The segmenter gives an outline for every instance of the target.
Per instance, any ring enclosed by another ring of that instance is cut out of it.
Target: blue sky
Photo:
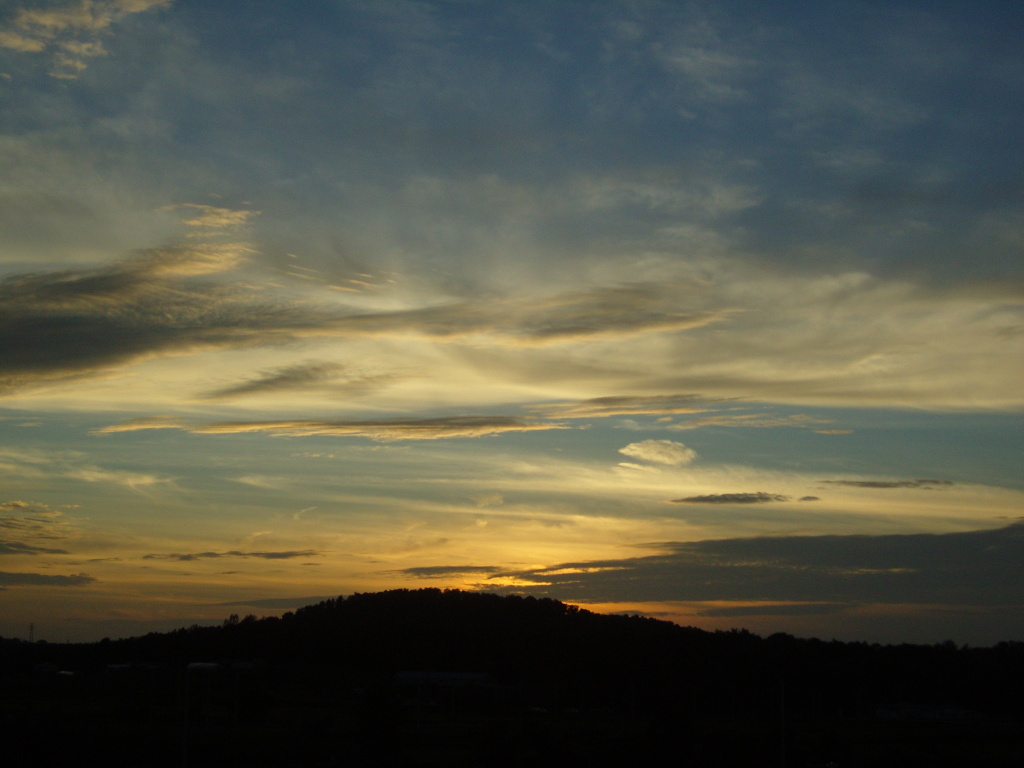
[[[867,640],[987,644],[1024,635],[1021,577],[1024,184],[1022,28],[1012,4],[836,2],[781,4],[642,2],[190,2],[186,0],[25,0],[0,8],[0,635],[82,639],[142,632],[357,591],[422,586],[542,593],[602,610],[636,610],[699,626]]]

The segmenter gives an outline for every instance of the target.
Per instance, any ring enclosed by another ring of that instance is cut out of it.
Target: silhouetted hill
[[[1024,643],[1005,643],[986,649],[957,648],[952,642],[934,646],[885,646],[797,639],[784,634],[763,638],[744,631],[710,633],[640,616],[602,616],[552,600],[429,589],[393,591],[328,600],[277,618],[231,617],[221,625],[90,644],[59,645],[0,641],[0,672],[6,692],[3,713],[6,730],[54,763],[93,749],[96,759],[136,765],[460,765],[575,765],[638,764],[668,755],[687,765],[888,766],[1023,765],[1021,683],[1024,679]],[[57,728],[66,738],[46,738]]]

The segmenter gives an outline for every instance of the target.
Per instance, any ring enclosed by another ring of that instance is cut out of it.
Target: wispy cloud
[[[425,440],[487,436],[510,432],[526,432],[565,429],[564,425],[551,422],[540,422],[505,416],[452,416],[423,419],[366,421],[324,421],[304,420],[269,422],[226,422],[188,427],[189,431],[199,434],[226,434],[252,432],[262,432],[286,436],[299,436],[322,435],[363,437],[382,442],[402,440]]]
[[[52,59],[51,76],[63,79],[75,79],[86,67],[89,59],[108,54],[102,43],[103,35],[109,33],[111,27],[126,16],[170,5],[172,0],[66,0],[41,8],[18,8],[6,28],[0,28],[0,46],[24,53],[50,52]]]
[[[886,489],[909,488],[930,490],[935,489],[940,489],[954,485],[953,481],[930,479],[918,479],[914,480],[899,480],[895,481],[883,480],[824,480],[823,483],[834,485],[875,489]]]
[[[124,486],[133,489],[154,485],[172,483],[171,478],[151,474],[120,470],[113,470],[96,467],[83,467],[67,471],[65,476],[74,479],[90,483],[109,483]]]
[[[287,289],[255,274],[228,280],[256,251],[246,240],[231,238],[233,210],[204,211],[199,218],[228,239],[206,237],[156,249],[109,267],[17,275],[0,282],[0,395],[101,374],[155,358],[217,350],[296,346],[320,339],[327,343],[417,343],[424,360],[437,360],[437,344],[456,347],[459,361],[490,382],[550,382],[561,346],[574,344],[574,356],[561,360],[568,380],[592,379],[590,387],[606,382],[612,392],[642,378],[651,390],[707,393],[620,395],[534,406],[536,414],[552,418],[598,418],[612,416],[678,416],[668,427],[681,430],[703,427],[785,427],[832,430],[831,421],[812,415],[712,411],[739,397],[776,401],[864,403],[904,398],[907,402],[940,403],[970,388],[980,403],[1012,400],[1009,366],[1000,366],[976,389],[968,385],[978,366],[969,360],[1010,352],[1006,326],[1015,322],[1016,306],[1004,295],[941,297],[907,284],[883,285],[863,275],[844,275],[805,286],[799,279],[722,277],[714,295],[682,290],[692,282],[675,276],[664,281],[613,282],[586,288],[483,297],[455,300],[429,295],[379,297],[347,304],[323,287]],[[371,393],[394,380],[393,376],[332,367],[334,362],[310,362],[269,368],[256,377],[209,392],[209,400],[302,389],[327,394]],[[939,359],[929,340],[940,334],[963,360],[937,389],[931,372]],[[903,304],[918,322],[897,344],[920,348],[915,356],[896,355],[894,306]],[[769,333],[752,319],[770,312],[780,330]],[[442,381],[448,373],[436,365],[429,376]],[[612,355],[604,345],[626,341]],[[827,319],[829,331],[809,333]],[[855,321],[863,314],[871,316],[872,323]],[[962,322],[944,331],[961,314]]]
[[[59,587],[80,586],[96,582],[95,578],[85,574],[59,575],[47,575],[34,573],[0,572],[0,589],[12,586],[52,586]]]
[[[706,617],[741,617],[764,616],[801,616],[824,615],[842,613],[859,607],[861,603],[812,602],[800,603],[789,603],[762,602],[751,605],[712,607],[697,610],[696,615]]]
[[[177,418],[166,416],[153,416],[134,419],[119,424],[102,427],[94,430],[94,434],[109,434],[148,430],[171,429],[186,429],[185,424]]]
[[[517,297],[465,302],[425,308],[377,313],[354,314],[337,320],[335,327],[339,333],[370,336],[386,334],[399,334],[438,339],[470,339],[483,336],[511,346],[541,346],[568,342],[625,338],[651,333],[696,329],[721,320],[728,312],[681,309],[670,285],[639,283],[630,285],[605,286],[526,299]]]
[[[712,416],[688,419],[671,424],[667,428],[675,430],[686,430],[712,426],[719,427],[750,428],[776,428],[781,427],[813,429],[821,433],[817,426],[832,423],[831,420],[801,414],[783,415],[776,416],[764,413],[745,414],[741,413],[725,413]]]
[[[508,416],[450,416],[437,418],[351,421],[294,420],[252,422],[226,422],[203,424],[190,424],[168,419],[143,419],[97,428],[95,434],[111,434],[149,429],[179,429],[196,434],[232,434],[261,432],[273,435],[300,437],[317,435],[363,437],[380,442],[480,437],[510,432],[524,432],[566,429],[565,425],[553,422],[534,421]]]
[[[53,509],[48,505],[36,502],[28,502],[17,500],[0,502],[0,514],[7,514],[12,513],[24,515],[32,515],[34,519],[60,516],[60,512]]]
[[[240,228],[247,224],[250,220],[259,215],[259,212],[249,209],[232,209],[201,204],[189,203],[171,207],[191,214],[181,222],[187,226],[221,231]]]
[[[601,418],[617,416],[661,415],[687,413],[701,413],[707,411],[712,405],[721,400],[694,394],[673,394],[669,395],[629,395],[594,398],[573,403],[560,403],[535,406],[534,410],[554,418],[580,419],[585,418]]]
[[[344,368],[338,363],[309,363],[289,366],[268,372],[257,378],[209,393],[208,398],[221,398],[270,392],[312,388],[336,379]]]
[[[233,478],[234,482],[240,483],[246,485],[267,490],[284,490],[293,487],[295,483],[293,478],[260,475],[247,475]]]
[[[667,286],[641,285],[603,287],[538,298],[498,299],[375,312],[322,301],[316,304],[266,286],[215,279],[241,265],[253,252],[246,242],[210,240],[154,249],[132,259],[108,267],[11,276],[0,283],[0,394],[42,384],[84,376],[145,359],[209,349],[231,349],[293,341],[314,336],[356,339],[388,336],[453,342],[480,338],[515,347],[617,338],[702,327],[722,317],[719,312],[681,310]],[[322,381],[332,373],[329,365],[280,369],[254,381],[221,391],[213,396],[237,395]],[[348,381],[352,387],[372,385],[374,376]],[[211,215],[217,224],[232,212],[219,209]]]
[[[819,433],[846,434],[852,431],[847,429],[826,429],[823,425],[832,424],[832,420],[804,414],[774,414],[761,410],[751,413],[742,412],[743,408],[736,397],[726,398],[697,394],[675,394],[671,395],[628,395],[600,397],[572,403],[558,403],[533,406],[533,412],[562,419],[606,418],[616,416],[658,416],[666,429],[687,430],[708,427],[765,428],[787,427],[811,429]],[[670,417],[684,416],[676,421]],[[713,415],[697,416],[709,412]]]
[[[429,566],[405,568],[393,573],[419,578],[441,578],[454,576],[475,575],[487,575],[499,573],[502,569],[496,566]]]
[[[40,542],[65,540],[73,536],[73,527],[65,520],[61,519],[62,513],[46,504],[16,500],[0,502],[0,554],[68,554],[65,550],[40,545]]]
[[[69,554],[66,550],[51,548],[40,547],[26,544],[19,542],[10,542],[0,539],[0,555],[25,554],[31,555],[46,554]]]
[[[235,550],[221,552],[209,551],[194,553],[159,553],[143,555],[143,560],[168,560],[186,562],[207,559],[222,559],[227,558],[277,560],[284,560],[319,556],[323,554],[315,550],[252,551],[248,552]]]
[[[666,69],[687,83],[685,93],[695,100],[718,104],[747,98],[743,85],[756,72],[763,71],[764,63],[751,59],[734,40],[721,34],[709,18],[697,9],[691,9],[689,22],[675,29],[672,36],[656,49],[658,59]]]
[[[339,363],[309,362],[266,371],[257,377],[207,393],[202,396],[206,399],[226,399],[284,392],[321,391],[329,394],[350,396],[373,393],[394,382],[398,376],[387,374],[371,374],[354,371]]]
[[[753,504],[788,501],[790,497],[783,495],[764,492],[741,492],[739,493],[728,493],[699,495],[672,500],[672,503],[685,504]]]

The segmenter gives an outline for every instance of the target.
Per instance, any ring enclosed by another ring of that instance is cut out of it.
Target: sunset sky
[[[1024,636],[1024,24],[1016,3],[836,1],[793,3],[524,0],[13,0],[0,4],[0,635],[61,641],[124,636],[248,614],[271,615],[326,597],[393,588],[445,587],[549,596],[603,612],[634,611],[699,627],[866,641],[989,644]]]

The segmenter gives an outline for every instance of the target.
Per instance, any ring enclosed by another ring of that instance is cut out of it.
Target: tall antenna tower
[[[29,639],[29,643],[34,642],[34,623],[30,623]]]

